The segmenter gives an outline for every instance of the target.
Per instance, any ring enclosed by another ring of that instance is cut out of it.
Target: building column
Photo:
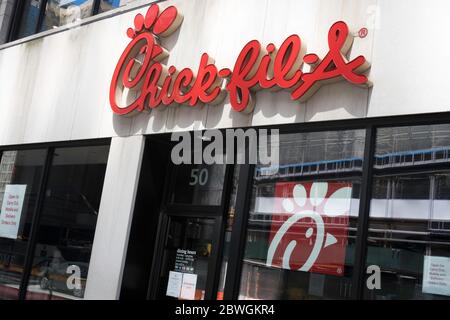
[[[102,195],[90,263],[85,295],[85,299],[92,299],[113,300],[119,298],[123,272],[136,195],[145,141],[145,136],[133,136],[129,137],[116,137],[112,138]]]

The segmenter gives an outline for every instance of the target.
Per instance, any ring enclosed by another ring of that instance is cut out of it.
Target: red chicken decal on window
[[[333,182],[326,182],[304,183],[289,182],[276,184],[276,198],[275,211],[280,213],[272,216],[272,225],[266,264],[273,267],[280,267],[284,269],[335,275],[340,276],[344,275],[345,257],[345,251],[347,244],[349,217],[352,188],[351,183]]]

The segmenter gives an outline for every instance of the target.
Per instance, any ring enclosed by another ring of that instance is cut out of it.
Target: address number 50
[[[209,174],[207,169],[205,168],[201,169],[192,169],[191,172],[190,180],[189,185],[192,186],[199,184],[197,185],[203,186],[207,184],[208,180],[208,176]]]

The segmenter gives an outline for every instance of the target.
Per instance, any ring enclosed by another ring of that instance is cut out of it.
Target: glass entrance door
[[[233,174],[231,169],[224,165],[190,165],[173,166],[171,176],[171,182],[166,188],[164,205],[161,213],[158,242],[155,252],[153,268],[149,294],[149,298],[164,299],[197,300],[209,300],[216,297],[220,274],[220,260],[225,231],[225,221],[226,209],[225,202],[228,206],[229,191],[227,192],[229,176]]]
[[[215,234],[215,219],[207,218],[183,217],[169,217],[169,223],[167,235],[162,258],[162,265],[159,282],[158,298],[172,298],[184,300],[204,300],[207,288],[208,270],[212,262],[212,253]]]

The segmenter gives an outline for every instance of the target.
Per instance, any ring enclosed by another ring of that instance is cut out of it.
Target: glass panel
[[[351,299],[355,241],[359,201],[361,173],[365,131],[349,131],[285,134],[280,136],[280,167],[273,168],[256,167],[249,217],[239,299]]]
[[[205,295],[208,267],[211,254],[215,227],[215,219],[187,218],[176,218],[174,217],[170,219],[169,231],[163,255],[162,272],[160,277],[159,298],[163,298],[167,297],[184,300],[203,300]]]
[[[380,271],[378,288],[375,277],[371,277],[371,289],[366,287],[365,297],[372,299],[450,299],[450,215],[448,211],[450,195],[450,171],[441,165],[448,161],[448,152],[450,145],[450,125],[425,126],[388,128],[378,130],[376,148],[374,189],[371,203],[367,260],[367,266],[378,266]],[[395,168],[402,169],[397,173],[392,173]]]
[[[24,150],[22,151],[7,151],[2,154],[0,165],[0,299],[17,299],[20,282],[22,277],[26,251],[28,245],[31,225],[36,203],[42,173],[46,155],[46,150]]]
[[[101,0],[100,3],[99,13],[100,12],[105,12],[125,5],[132,2],[137,1],[135,0]]]
[[[27,299],[78,299],[83,297],[100,202],[108,154],[109,146],[96,146],[92,147],[64,148],[56,149],[51,167],[38,231],[37,240],[30,279],[28,286]]]
[[[212,205],[220,205],[221,201],[226,165],[207,165],[203,164],[199,165],[191,164],[193,165],[179,165],[175,167],[175,176],[174,189],[171,196],[170,202],[176,204]]]
[[[450,131],[450,125],[446,124],[440,125],[406,127],[384,128],[378,130],[377,135],[375,164],[375,168],[380,169],[391,167],[401,167],[418,165],[433,164],[445,162],[449,162],[449,157],[450,143],[449,139]]]
[[[93,12],[93,8],[94,0],[48,0],[45,11],[44,21],[41,27],[41,31],[52,29],[57,27],[76,22],[84,18],[91,16]]]
[[[22,38],[36,33],[36,30],[39,17],[40,8],[40,4],[41,0],[24,0],[22,16],[21,17],[17,38]]]
[[[231,233],[232,233],[235,214],[236,203],[240,166],[236,164],[234,171],[232,189],[230,196],[228,211],[227,216],[224,240],[223,252],[221,270],[219,283],[217,295],[217,300],[223,300],[224,291],[225,285],[228,262],[230,254],[229,249],[230,251]]]

